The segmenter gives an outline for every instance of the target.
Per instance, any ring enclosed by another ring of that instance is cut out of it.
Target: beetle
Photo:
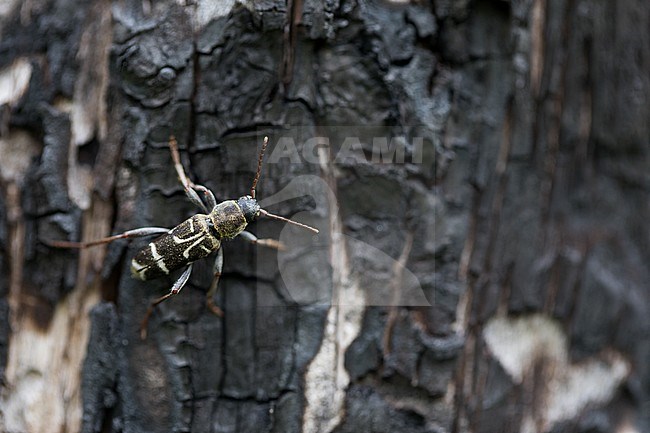
[[[152,301],[149,306],[140,326],[141,338],[146,338],[148,321],[156,306],[162,302],[179,293],[189,279],[195,261],[206,257],[215,252],[214,275],[211,285],[206,295],[206,305],[216,315],[223,316],[223,312],[214,302],[213,298],[217,289],[223,266],[223,256],[222,241],[240,236],[251,243],[282,250],[284,245],[274,239],[259,239],[251,233],[245,230],[248,224],[263,216],[284,221],[318,233],[318,229],[271,213],[261,208],[256,199],[256,187],[261,174],[264,153],[268,144],[268,137],[264,137],[262,147],[259,154],[256,172],[249,195],[243,196],[236,200],[228,200],[218,203],[214,195],[208,188],[194,183],[188,178],[182,165],[176,140],[172,135],[169,140],[169,147],[176,172],[188,198],[205,213],[198,213],[171,229],[159,227],[142,227],[104,238],[86,242],[46,241],[52,247],[81,249],[109,243],[116,240],[161,235],[136,253],[131,262],[131,273],[134,278],[145,281],[168,275],[174,271],[185,267],[184,271],[174,283],[168,293]]]

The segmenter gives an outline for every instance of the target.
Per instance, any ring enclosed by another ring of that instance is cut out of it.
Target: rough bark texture
[[[399,2],[294,0],[266,2],[35,0],[0,5],[0,364],[3,377],[0,424],[6,432],[573,432],[650,431],[650,270],[650,157],[650,4],[643,0],[500,0]],[[205,309],[204,297],[212,275],[209,261],[199,262],[180,296],[162,304],[150,321],[149,338],[141,342],[137,328],[149,302],[170,288],[172,277],[141,283],[128,275],[128,261],[147,241],[120,242],[81,253],[47,248],[42,239],[89,240],[145,225],[171,227],[196,212],[178,184],[166,144],[170,134],[177,136],[190,177],[212,189],[220,200],[248,193],[262,135],[270,135],[272,144],[258,190],[270,210],[320,227],[318,238],[270,220],[261,220],[251,229],[260,237],[281,238],[293,248],[276,254],[236,240],[225,245],[225,269],[217,299],[226,313],[222,320]],[[374,137],[393,137],[397,151],[380,164]],[[330,147],[315,146],[312,137],[330,137]]]

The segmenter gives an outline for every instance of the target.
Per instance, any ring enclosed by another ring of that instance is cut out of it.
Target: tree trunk
[[[11,0],[0,6],[0,361],[4,379],[0,401],[0,424],[3,432],[570,432],[650,431],[650,350],[649,231],[650,4],[640,0],[423,1],[277,2]],[[155,309],[143,341],[138,328],[150,302],[168,291],[179,274],[144,282],[130,277],[130,260],[149,240],[120,241],[80,251],[51,248],[49,240],[91,240],[143,226],[173,227],[197,212],[178,181],[167,144],[175,135],[189,178],[213,191],[219,201],[249,195],[263,135],[271,137],[256,194],[265,210],[320,228],[319,235],[266,217],[248,226],[258,237],[280,239],[288,248],[277,251],[237,240],[224,242],[224,268],[215,301],[226,313],[220,318],[206,308],[205,295],[212,279],[212,258],[196,262],[187,287]]]

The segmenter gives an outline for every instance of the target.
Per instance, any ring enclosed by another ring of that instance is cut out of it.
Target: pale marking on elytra
[[[142,272],[145,267],[145,266],[141,264],[141,263],[134,259],[132,261],[132,267],[136,274],[140,276],[140,278],[144,278],[144,275],[142,275]]]
[[[154,261],[158,264],[159,268],[166,274],[169,274],[169,270],[166,266],[164,262],[163,257],[157,252],[157,248],[153,242],[149,244]]]
[[[203,221],[199,221],[200,226],[199,230],[202,230],[193,235],[191,235],[186,238],[181,238],[177,236],[173,235],[172,239],[177,245],[181,245],[190,242],[194,242],[183,251],[183,256],[187,259],[189,259],[189,254],[191,250],[202,242],[206,237],[210,240],[212,244],[215,244],[215,237],[209,234],[206,234],[207,228],[207,224]],[[193,220],[189,220],[190,226],[190,231],[193,232],[194,231]],[[204,246],[201,247],[208,253],[212,252],[212,250]]]
[[[195,242],[184,250],[183,255],[186,259],[189,259],[189,254],[192,249],[196,246],[200,244],[203,240],[203,238],[200,238]]]
[[[191,242],[197,239],[197,238],[201,238],[204,234],[200,232],[196,234],[185,238],[181,238],[177,236],[173,235],[172,238],[176,244],[183,244],[187,242]]]

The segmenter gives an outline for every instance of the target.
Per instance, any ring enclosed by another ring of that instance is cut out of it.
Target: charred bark
[[[647,406],[650,396],[649,190],[650,66],[648,3],[587,0],[364,2],[303,1],[247,3],[46,0],[7,3],[0,10],[0,367],[3,373],[0,424],[6,432],[475,432],[650,431]],[[257,195],[269,210],[319,227],[318,237],[264,218],[250,228],[261,238],[279,238],[291,247],[286,251],[268,251],[238,240],[225,244],[224,272],[216,300],[226,314],[219,319],[205,307],[205,293],[211,282],[211,262],[199,261],[181,295],[161,304],[150,321],[148,339],[141,341],[138,327],[149,302],[169,290],[173,277],[144,282],[129,277],[129,260],[148,241],[120,242],[80,252],[52,249],[44,240],[89,240],[141,226],[173,227],[197,211],[184,196],[166,146],[170,135],[177,137],[188,174],[225,201],[249,192],[262,136],[272,137]]]

